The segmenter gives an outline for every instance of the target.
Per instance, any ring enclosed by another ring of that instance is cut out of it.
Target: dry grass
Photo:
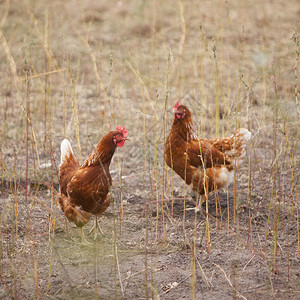
[[[299,77],[299,9],[295,0],[285,1],[150,1],[25,1],[21,3],[2,0],[0,4],[0,71],[1,75],[0,128],[1,197],[0,212],[1,233],[0,296],[4,298],[128,298],[174,299],[179,298],[273,298],[291,299],[299,294],[300,254],[299,203]],[[229,203],[224,212],[210,210],[218,217],[204,218],[184,209],[188,206],[189,191],[173,172],[166,168],[163,159],[164,142],[173,118],[171,109],[178,98],[192,110],[198,134],[203,137],[225,136],[241,125],[258,134],[249,146],[249,154],[230,189],[219,195],[220,201]],[[111,168],[114,179],[114,202],[101,222],[106,236],[86,249],[77,243],[77,230],[66,230],[64,217],[56,209],[55,194],[58,189],[57,171],[60,141],[65,137],[70,140],[79,159],[83,160],[104,133],[120,124],[127,128],[131,140],[115,156]]]

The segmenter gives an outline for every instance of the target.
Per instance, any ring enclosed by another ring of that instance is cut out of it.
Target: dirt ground
[[[1,72],[0,130],[1,194],[0,211],[0,299],[272,299],[300,299],[299,169],[299,138],[300,128],[298,99],[299,7],[297,1],[169,1],[82,1],[74,0],[45,2],[28,0],[22,4],[1,0],[0,5]],[[198,135],[203,138],[230,134],[239,126],[247,127],[255,135],[241,168],[235,174],[235,182],[228,189],[209,196],[208,218],[195,210],[190,191],[176,174],[166,167],[163,160],[164,141],[172,123],[172,108],[178,99],[191,108]],[[104,233],[95,239],[88,233],[94,223],[92,219],[84,228],[89,244],[82,243],[79,229],[67,221],[56,205],[60,143],[64,137],[69,139],[79,160],[83,161],[104,134],[117,125],[126,126],[131,140],[115,153],[110,169],[113,180],[111,205],[101,218],[100,225]]]

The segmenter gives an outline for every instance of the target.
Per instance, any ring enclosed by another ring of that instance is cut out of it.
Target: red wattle
[[[118,147],[122,147],[124,145],[125,141],[125,140],[118,142],[117,145]]]

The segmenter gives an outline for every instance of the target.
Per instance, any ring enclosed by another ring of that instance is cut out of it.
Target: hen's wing
[[[63,194],[67,196],[67,186],[73,176],[75,170],[80,166],[79,163],[75,157],[70,143],[67,139],[64,139],[61,144],[61,163],[59,169],[59,182],[62,195]]]
[[[203,139],[198,139],[200,140],[193,140],[189,143],[187,152],[188,156],[188,159],[191,165],[195,167],[199,167],[203,165],[204,162],[204,168],[209,168],[224,165],[230,165],[231,163],[227,156],[215,147]]]
[[[98,215],[102,210],[102,206],[105,201],[110,188],[111,182],[111,177],[109,173],[108,166],[89,166],[82,169],[80,168],[75,171],[73,176],[68,184],[67,188],[67,192],[70,199],[70,202],[74,205],[80,206],[85,211]],[[106,169],[104,173],[103,168]]]

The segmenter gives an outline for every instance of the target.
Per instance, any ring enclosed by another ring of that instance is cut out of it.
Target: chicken
[[[229,137],[222,138],[204,139],[198,138],[195,132],[190,110],[186,106],[182,105],[178,101],[174,107],[174,121],[170,132],[165,144],[164,158],[167,165],[172,169],[185,181],[187,185],[191,185],[194,195],[200,195],[200,207],[205,200],[205,197],[201,195],[207,195],[212,191],[229,185],[233,180],[233,174],[234,167],[238,168],[242,160],[246,153],[246,147],[247,143],[251,137],[251,133],[247,129],[243,128],[236,130],[234,134]]]
[[[95,224],[91,231],[95,229],[95,239],[97,234],[97,229],[101,232],[100,228],[97,221],[97,217],[100,217],[110,204],[109,192],[112,184],[112,179],[109,170],[111,160],[117,147],[122,147],[127,139],[128,135],[127,130],[123,127],[117,126],[115,131],[108,132],[102,139],[81,166],[75,157],[69,141],[65,138],[61,144],[61,163],[59,169],[59,176],[60,192],[58,195],[58,200],[59,206],[69,221],[73,222],[77,227],[81,228],[82,238],[85,240],[82,228],[89,220],[92,215],[95,215]]]

